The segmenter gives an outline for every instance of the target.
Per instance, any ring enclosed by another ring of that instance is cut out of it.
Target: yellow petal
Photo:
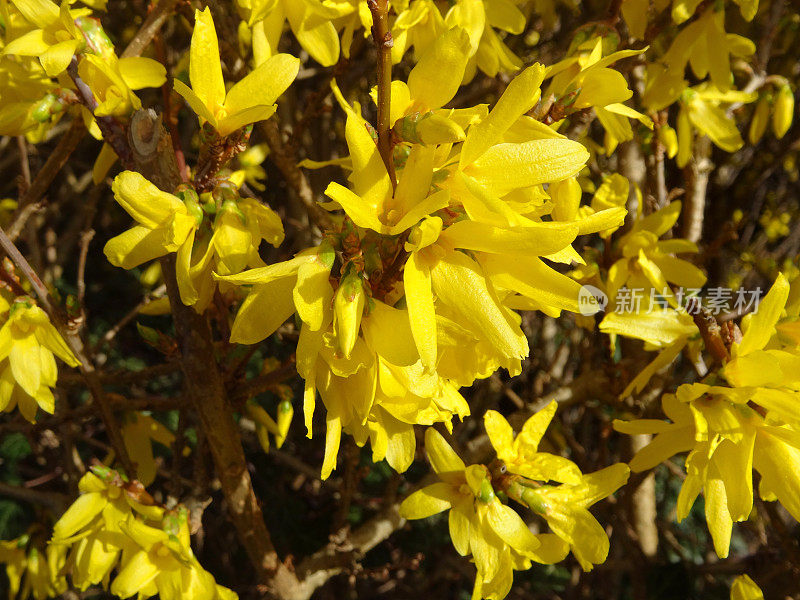
[[[488,524],[499,537],[516,551],[524,555],[530,554],[536,551],[540,544],[537,538],[528,528],[524,522],[514,510],[498,501],[494,501],[489,505],[486,515]]]
[[[111,593],[122,598],[129,598],[144,588],[158,575],[160,570],[158,565],[150,560],[148,553],[144,551],[139,551],[132,556],[115,578],[111,585],[110,589]]]
[[[57,5],[49,0],[12,0],[13,5],[21,12],[24,18],[40,28],[45,28],[59,19],[59,11]]]
[[[440,108],[450,101],[461,85],[468,58],[469,37],[463,29],[454,28],[439,36],[433,45],[419,60],[408,76],[408,84],[411,100],[426,111]]]
[[[126,57],[119,59],[118,66],[122,77],[126,84],[132,89],[136,90],[146,88],[161,87],[166,81],[166,70],[162,64],[154,60],[142,57]]]
[[[783,274],[779,273],[769,292],[759,304],[758,309],[751,317],[741,341],[738,345],[737,355],[745,355],[755,350],[763,349],[775,331],[775,327],[784,309],[789,293],[789,285]]]
[[[527,356],[528,352],[527,340],[519,328],[500,307],[494,293],[490,291],[478,265],[463,253],[451,252],[436,263],[431,270],[433,289],[440,301],[445,304],[469,326],[474,332],[508,358],[521,358]]]
[[[216,128],[220,136],[225,136],[229,135],[238,129],[247,125],[270,118],[276,112],[276,105],[259,105],[247,108],[241,111],[230,114],[218,121]]]
[[[430,370],[435,368],[437,356],[437,333],[435,309],[430,272],[429,268],[416,252],[411,254],[404,268],[403,279],[409,320],[412,334],[420,357],[424,365]]]
[[[215,114],[224,104],[226,95],[221,66],[217,35],[210,9],[206,7],[203,11],[195,10],[195,23],[191,41],[189,75],[193,91],[210,113]]]
[[[568,246],[578,234],[578,229],[575,225],[549,222],[545,223],[532,222],[523,227],[500,228],[470,220],[463,220],[452,224],[439,237],[457,248],[506,255],[544,255],[556,252]]]
[[[321,472],[321,479],[324,480],[328,478],[332,471],[336,468],[337,458],[340,442],[342,425],[339,417],[333,416],[329,413],[327,417],[326,438],[325,452]]]
[[[460,167],[464,168],[474,162],[480,157],[492,146],[500,141],[506,130],[537,103],[541,93],[539,89],[544,77],[545,67],[537,63],[524,71],[513,79],[487,117],[478,124],[470,128],[463,146],[459,162]]]
[[[8,357],[14,379],[29,396],[35,397],[41,385],[41,362],[40,347],[34,335],[26,335],[15,339]]]
[[[126,269],[131,269],[141,264],[169,253],[166,229],[157,229],[153,230],[142,226],[135,226],[129,230],[109,240],[104,248],[104,254],[112,265]]]
[[[190,88],[178,79],[173,79],[173,89],[186,100],[192,109],[204,122],[206,121],[212,124],[215,128],[217,124],[217,118],[198,95]]]
[[[231,115],[257,105],[268,106],[274,104],[280,95],[289,87],[296,77],[299,69],[300,60],[288,54],[278,54],[271,57],[233,86],[227,94],[224,105],[227,113]]]
[[[454,547],[461,556],[465,556],[469,554],[470,521],[466,511],[471,509],[471,507],[464,507],[463,502],[452,506],[448,518],[450,536]]]
[[[102,511],[106,504],[105,498],[99,492],[85,493],[78,497],[53,527],[53,540],[56,541],[70,537],[82,529],[87,525]]]
[[[311,330],[318,331],[327,320],[326,315],[329,311],[334,295],[334,291],[330,283],[330,267],[321,260],[317,259],[301,265],[298,270],[297,282],[293,292],[293,299],[298,315],[304,323],[308,325]]]
[[[401,503],[399,510],[401,517],[408,519],[423,519],[451,508],[454,494],[450,485],[443,482],[437,482],[413,493]]]
[[[464,170],[493,192],[502,195],[512,190],[548,182],[558,181],[577,174],[584,166],[589,157],[588,151],[580,143],[569,140],[553,139],[542,139],[518,144],[502,143],[491,147],[469,166]]]
[[[427,427],[425,434],[425,449],[429,460],[434,470],[438,474],[462,471],[465,469],[464,463],[445,440],[440,433],[431,427]]]
[[[331,182],[325,190],[325,194],[340,204],[347,215],[358,226],[380,232],[383,226],[376,214],[376,205],[370,203],[366,197],[363,197],[353,192],[341,185],[335,182]]]
[[[696,98],[689,103],[688,110],[688,116],[692,124],[700,131],[708,136],[714,144],[727,152],[733,152],[743,147],[743,141],[734,121],[728,117],[722,109],[709,103]]]
[[[297,278],[288,276],[255,286],[238,311],[232,327],[230,340],[232,343],[247,344],[257,343],[269,336],[294,313],[293,291]]]
[[[140,224],[152,229],[162,226],[170,220],[176,212],[186,212],[186,208],[176,196],[162,191],[136,171],[124,171],[115,178],[112,187],[117,202]]]
[[[747,575],[743,574],[738,576],[734,581],[731,588],[730,600],[764,600],[764,596],[763,593],[756,583]]]
[[[543,408],[527,419],[517,440],[517,445],[520,450],[529,453],[533,453],[538,450],[538,446],[557,409],[557,403],[552,401]]]
[[[51,46],[43,53],[39,57],[43,68],[49,77],[54,77],[66,70],[75,52],[81,44],[80,40],[70,39]]]
[[[513,459],[513,445],[514,435],[513,430],[506,419],[499,412],[492,410],[488,410],[484,416],[484,426],[499,459],[507,461]]]

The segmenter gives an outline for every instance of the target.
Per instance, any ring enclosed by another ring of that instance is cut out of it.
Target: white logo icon
[[[592,285],[583,285],[580,290],[578,296],[578,302],[579,312],[585,316],[591,316],[604,310],[608,303],[608,297],[603,291]]]

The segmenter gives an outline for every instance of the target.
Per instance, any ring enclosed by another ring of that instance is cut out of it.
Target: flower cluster
[[[59,552],[67,552],[64,571],[69,574],[73,586],[82,591],[93,585],[101,585],[120,598],[158,596],[165,599],[206,598],[213,600],[235,600],[236,594],[216,583],[212,575],[203,569],[191,550],[187,510],[180,506],[168,511],[156,504],[138,481],[129,481],[121,474],[105,467],[94,467],[78,482],[81,494],[54,526],[50,547]]]
[[[79,363],[49,319],[46,313],[27,296],[10,299],[4,294],[0,294],[0,315],[4,322],[0,330],[0,412],[10,412],[16,407],[28,421],[35,422],[38,409],[52,414],[56,405],[52,390],[56,383],[58,373],[55,359],[56,355],[67,364],[75,368]]]
[[[507,420],[495,411],[488,411],[484,418],[485,427],[498,458],[488,466],[477,464],[467,466],[434,428],[427,428],[425,439],[427,456],[440,481],[422,488],[405,499],[400,508],[401,517],[418,520],[449,509],[449,531],[455,548],[463,557],[472,554],[477,570],[474,598],[503,599],[510,591],[514,570],[527,570],[533,562],[552,564],[563,560],[571,549],[585,571],[606,560],[610,543],[605,531],[589,512],[588,507],[617,490],[628,480],[629,470],[625,464],[617,464],[588,475],[583,474],[573,462],[563,457],[539,451],[539,444],[556,410],[554,402],[529,418],[516,437]],[[533,533],[515,510],[507,503],[509,499],[531,510],[545,521],[553,533]]]
[[[101,136],[93,117],[127,117],[142,104],[132,90],[161,86],[166,80],[166,68],[155,60],[140,57],[118,58],[113,45],[90,8],[71,8],[72,3],[65,0],[59,5],[49,0],[13,0],[3,4],[3,26],[0,30],[0,77],[3,93],[0,103],[0,135],[26,135],[33,141],[40,141],[54,123],[58,121],[70,107],[78,103],[78,91],[73,80],[64,73],[77,56],[77,67],[73,73],[89,86],[97,104],[92,113],[83,108],[81,116],[92,126],[90,130],[99,140]],[[97,2],[85,2],[94,8]]]
[[[800,464],[800,433],[797,406],[800,395],[800,340],[797,335],[800,312],[796,286],[793,293],[784,277],[780,275],[756,312],[743,321],[744,333],[732,347],[732,358],[720,371],[711,373],[703,383],[685,384],[679,387],[676,394],[664,395],[662,406],[671,423],[652,419],[613,422],[616,430],[629,434],[657,434],[652,442],[637,453],[629,465],[636,472],[650,469],[677,453],[689,452],[686,462],[687,475],[678,498],[677,517],[679,521],[686,517],[700,492],[704,493],[706,518],[718,556],[727,557],[733,522],[747,520],[753,508],[753,469],[761,475],[759,494],[764,501],[779,501],[796,519],[800,519],[800,480],[797,475]]]
[[[38,535],[25,534],[16,539],[0,541],[0,564],[5,564],[5,570],[8,581],[8,598],[14,600],[47,600],[63,593],[68,589],[67,582],[62,572],[65,562],[65,548],[50,545],[46,547],[38,542]]]
[[[391,124],[400,140],[387,167],[357,106],[349,105],[335,86],[334,91],[347,116],[345,132],[351,158],[350,188],[332,182],[327,188],[328,210],[344,210],[321,246],[303,251],[292,260],[231,275],[217,274],[218,281],[252,287],[232,326],[231,341],[248,344],[262,341],[295,311],[302,322],[298,352],[298,370],[306,381],[305,412],[309,435],[317,390],[327,410],[327,442],[322,474],[326,478],[335,465],[342,430],[352,434],[360,445],[371,439],[375,461],[385,457],[398,472],[406,469],[414,457],[413,424],[429,425],[469,414],[469,408],[457,390],[503,367],[515,374],[529,349],[513,309],[539,309],[556,316],[562,310],[577,311],[578,284],[541,261],[541,257],[565,263],[579,257],[570,244],[578,235],[619,226],[625,214],[624,208],[612,207],[561,221],[554,220],[544,185],[572,177],[582,169],[589,153],[581,146],[525,114],[538,102],[546,69],[539,64],[528,68],[513,80],[491,112],[480,106],[456,111],[441,109],[459,89],[468,61],[468,33],[453,28],[440,36],[403,82],[393,82]]]

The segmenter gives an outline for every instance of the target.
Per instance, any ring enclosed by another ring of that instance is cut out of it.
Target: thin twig
[[[82,306],[84,300],[86,288],[85,279],[85,271],[89,245],[95,234],[94,229],[87,229],[81,234],[80,241],[80,247],[77,274],[77,296],[78,304]]]
[[[160,0],[156,6],[150,11],[147,17],[137,33],[120,56],[120,58],[139,56],[154,38],[164,23],[171,15],[175,8],[178,4],[178,0]]]
[[[389,9],[387,0],[368,0],[367,3],[372,14],[373,22],[372,33],[378,56],[377,105],[377,121],[378,147],[390,177],[393,187],[396,188],[396,180],[393,156],[393,146],[390,128],[391,89],[392,65],[391,50],[393,46],[393,39],[389,28],[388,15]]]
[[[284,143],[276,118],[276,116],[262,123],[261,128],[266,138],[270,151],[270,158],[283,175],[286,181],[306,209],[310,220],[323,230],[333,228],[334,224],[329,214],[315,202],[313,191],[304,173],[297,164],[297,158],[289,145]]]
[[[81,118],[74,118],[69,128],[61,138],[46,162],[30,183],[29,187],[20,200],[18,213],[8,229],[8,235],[12,241],[16,240],[30,216],[39,209],[38,202],[46,192],[50,185],[67,161],[86,133],[86,128]]]

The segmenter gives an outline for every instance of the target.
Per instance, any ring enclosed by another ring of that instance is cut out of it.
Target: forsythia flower
[[[645,341],[645,349],[659,349],[659,355],[640,372],[621,394],[623,398],[633,391],[641,391],[650,379],[658,370],[671,363],[697,332],[697,327],[685,309],[685,299],[674,294],[669,284],[679,286],[683,291],[702,288],[706,280],[705,275],[694,264],[673,255],[698,252],[696,244],[682,238],[658,239],[672,229],[680,214],[681,202],[675,201],[658,211],[635,221],[631,230],[617,241],[617,247],[622,256],[609,269],[605,290],[609,299],[609,305],[619,309],[607,313],[599,326],[601,331],[613,335],[621,335]]]
[[[608,552],[608,539],[603,529],[588,512],[587,507],[613,492],[628,479],[627,465],[618,464],[591,475],[583,475],[575,464],[564,458],[538,451],[538,445],[556,409],[554,402],[526,421],[521,433],[515,437],[509,423],[494,410],[486,413],[485,426],[499,459],[488,467],[481,465],[466,466],[439,434],[430,427],[426,432],[426,450],[433,469],[442,481],[425,487],[411,495],[401,504],[400,514],[409,519],[421,519],[448,509],[450,533],[455,549],[462,555],[472,554],[477,568],[474,598],[502,599],[510,590],[514,570],[529,569],[532,561],[549,564],[562,560],[571,548],[585,570],[605,560]],[[555,534],[533,534],[515,510],[500,499],[510,498],[541,515]],[[541,485],[551,480],[565,483],[558,486]]]
[[[30,30],[9,42],[3,49],[2,54],[37,57],[48,77],[55,77],[66,69],[76,51],[84,44],[84,38],[75,23],[75,18],[91,14],[86,8],[71,12],[68,0],[62,1],[60,11],[58,5],[48,0],[25,1],[21,0],[11,0],[13,5],[22,15],[25,20],[33,26]]]
[[[579,54],[567,58],[548,68],[547,77],[552,79],[542,96],[561,105],[561,110],[567,113],[592,107],[606,131],[605,141],[606,153],[610,155],[619,143],[633,139],[633,131],[629,122],[630,118],[636,119],[652,130],[653,125],[650,118],[623,104],[627,100],[633,95],[623,75],[608,66],[619,60],[640,54],[646,50],[622,50],[603,56],[604,38],[588,39],[577,47]],[[558,115],[556,121],[566,115]]]
[[[174,89],[185,99],[202,121],[210,124],[220,136],[224,137],[247,125],[269,118],[276,110],[275,101],[289,87],[299,71],[299,60],[287,54],[277,54],[264,62],[226,92],[223,78],[216,31],[210,10],[195,11],[195,25],[191,41],[189,75],[191,88],[178,80],[174,80]]]
[[[11,411],[16,406],[27,420],[34,422],[38,408],[52,414],[54,410],[54,397],[51,390],[57,380],[57,370],[54,354],[70,366],[76,367],[79,363],[43,310],[35,305],[27,298],[18,298],[11,304],[0,295],[0,313],[7,313],[5,322],[0,330],[0,411]]]
[[[676,453],[691,451],[686,461],[687,475],[678,498],[677,515],[679,520],[685,518],[700,491],[704,491],[707,521],[718,556],[727,557],[733,522],[747,519],[753,507],[752,469],[761,473],[759,493],[765,501],[778,500],[794,518],[800,517],[800,422],[796,408],[800,395],[800,381],[797,374],[800,355],[797,342],[791,341],[780,350],[761,350],[774,339],[781,340],[775,329],[789,295],[789,287],[781,274],[747,325],[741,341],[733,344],[733,358],[719,373],[734,387],[701,383],[681,385],[675,395],[665,395],[661,403],[672,424],[649,419],[630,422],[614,421],[615,429],[628,434],[651,433],[658,434],[650,444],[638,452],[630,464],[634,472],[652,468]],[[796,318],[797,307],[790,307]]]
[[[201,208],[198,195],[190,188],[178,190],[178,196],[161,191],[137,172],[125,171],[115,178],[112,188],[116,199],[139,224],[108,242],[104,249],[107,258],[114,265],[129,269],[156,258],[176,251],[176,273],[182,301],[202,312],[208,304],[216,288],[211,275],[212,269],[225,274],[237,273],[249,266],[264,265],[258,254],[258,246],[262,238],[276,246],[283,240],[283,231],[280,219],[270,208],[251,198],[240,198],[231,185],[224,182],[208,197],[209,201]],[[207,212],[216,216],[210,227],[206,218]]]
[[[65,592],[67,588],[67,583],[62,571],[65,561],[65,554],[61,548],[49,546],[46,549],[33,541],[33,536],[26,534],[14,540],[0,541],[0,564],[5,564],[8,581],[8,598],[15,600],[47,600]]]
[[[458,0],[451,2],[447,11],[443,14],[432,0],[412,0],[407,3],[398,2],[398,16],[392,28],[394,43],[392,54],[394,62],[399,62],[410,47],[414,46],[417,58],[423,56],[436,38],[449,29],[461,28],[469,35],[469,47],[466,55],[469,59],[465,80],[470,81],[478,68],[491,78],[501,71],[510,72],[519,70],[523,63],[505,44],[495,29],[517,35],[525,29],[526,17],[517,6],[520,2],[513,0]]]
[[[213,577],[201,567],[191,550],[186,509],[180,506],[168,512],[156,504],[138,481],[130,482],[116,471],[103,467],[95,467],[78,482],[81,494],[54,526],[50,547],[69,551],[65,570],[71,575],[73,586],[83,591],[91,585],[102,584],[107,587],[113,570],[118,567],[118,573],[111,583],[110,592],[122,598],[128,598],[138,593],[141,598],[157,595],[166,600],[180,600],[184,598],[201,598],[231,600],[237,597],[233,592],[216,584]]]
[[[125,171],[116,177],[112,186],[116,201],[139,223],[131,229],[109,241],[104,248],[105,255],[114,266],[130,269],[150,260],[173,252],[177,252],[177,279],[182,298],[187,304],[198,295],[189,275],[192,251],[195,235],[202,221],[202,211],[196,201],[187,196],[183,203],[178,197],[160,190],[137,172]]]
[[[213,576],[202,568],[191,550],[187,513],[184,507],[165,515],[161,527],[151,527],[131,515],[119,526],[135,545],[110,586],[111,593],[124,599],[137,595],[142,598],[157,595],[164,600],[181,600],[185,598],[207,598],[211,600],[237,598],[231,591],[216,584]]]
[[[265,61],[276,53],[286,20],[302,48],[315,60],[323,66],[333,66],[339,57],[340,45],[336,26],[354,12],[359,13],[365,26],[372,23],[365,2],[358,2],[358,10],[350,0],[327,1],[313,0],[237,0],[237,4],[250,32],[256,66],[260,66]],[[349,48],[349,42],[344,47]]]

